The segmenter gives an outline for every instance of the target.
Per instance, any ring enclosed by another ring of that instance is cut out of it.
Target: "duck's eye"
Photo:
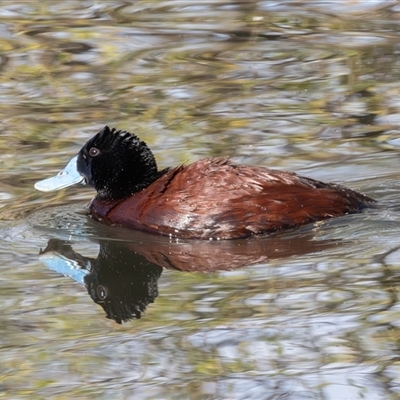
[[[89,154],[92,157],[94,157],[100,154],[100,152],[97,148],[93,147],[91,149],[90,147]]]
[[[99,285],[96,290],[99,300],[105,300],[107,298],[108,292],[106,288],[104,286],[100,285]]]

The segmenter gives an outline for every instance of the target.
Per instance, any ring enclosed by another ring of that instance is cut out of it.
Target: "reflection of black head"
[[[148,304],[153,302],[158,295],[157,281],[162,272],[162,268],[150,262],[127,247],[127,243],[105,241],[100,243],[100,251],[91,271],[84,279],[88,291],[93,301],[101,305],[107,314],[107,318],[113,319],[119,324],[127,321],[133,318],[140,318],[142,312],[144,312]]]

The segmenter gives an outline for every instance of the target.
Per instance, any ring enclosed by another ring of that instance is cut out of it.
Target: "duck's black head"
[[[100,198],[107,199],[123,199],[143,189],[152,183],[158,176],[156,161],[151,151],[146,144],[133,134],[106,126],[86,143],[82,148],[78,154],[77,161],[77,170],[84,178],[86,182],[95,188]]]
[[[77,156],[73,157],[68,164],[60,173],[53,177],[37,182],[35,188],[42,191],[51,191],[61,189],[77,183],[87,183],[94,187],[98,193],[98,197],[105,200],[116,200],[126,198],[145,188],[158,178],[162,172],[158,174],[156,162],[152,153],[145,143],[132,134],[106,126],[84,145]]]

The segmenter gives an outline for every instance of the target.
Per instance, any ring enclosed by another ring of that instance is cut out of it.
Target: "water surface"
[[[1,341],[0,392],[5,398],[266,399],[396,399],[399,395],[399,259],[400,231],[398,171],[400,90],[399,39],[399,5],[393,1],[275,1],[250,1],[236,2],[218,1],[159,1],[155,2],[57,1],[3,1],[0,6],[0,102],[1,124],[0,157],[0,267]],[[269,166],[293,171],[322,180],[339,182],[379,200],[379,207],[313,226],[255,239],[229,242],[184,242],[100,227],[85,217],[84,210],[94,191],[81,186],[56,193],[43,194],[34,190],[33,183],[56,172],[105,124],[135,132],[153,149],[160,168],[211,156],[232,156],[239,163]],[[147,281],[145,296],[139,308],[141,318],[118,324],[96,298],[115,287],[102,279],[124,272],[119,283]],[[63,251],[79,260],[62,274],[52,263]],[[117,273],[100,264],[103,254],[124,254],[112,260]],[[90,294],[85,286],[89,279],[96,291]],[[193,264],[203,272],[187,272]],[[43,254],[50,243],[59,247]],[[97,274],[89,273],[94,264]]]

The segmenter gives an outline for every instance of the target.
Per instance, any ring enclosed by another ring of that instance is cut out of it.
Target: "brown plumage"
[[[289,228],[315,221],[359,211],[365,204],[374,201],[364,195],[338,185],[325,183],[291,173],[251,166],[236,165],[226,158],[202,159],[187,166],[180,166],[168,171],[145,189],[122,201],[112,201],[95,198],[91,205],[91,213],[96,219],[133,228],[181,238],[220,239],[230,239]]]
[[[39,190],[51,190],[84,180],[96,189],[97,195],[90,205],[90,213],[97,220],[111,224],[118,224],[136,229],[182,238],[217,239],[230,239],[290,228],[312,222],[356,212],[375,201],[371,198],[339,185],[322,182],[291,173],[253,166],[236,165],[227,158],[204,159],[188,165],[158,171],[155,159],[148,146],[133,134],[105,127],[82,147],[79,153],[57,177],[58,184],[53,185],[53,178],[35,184]]]

